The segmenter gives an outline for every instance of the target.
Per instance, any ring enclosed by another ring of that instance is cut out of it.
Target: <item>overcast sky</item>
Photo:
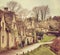
[[[16,1],[21,4],[23,8],[26,8],[30,10],[35,6],[48,5],[50,9],[51,15],[54,16],[59,16],[60,14],[60,0],[13,0]],[[12,1],[10,0],[0,0],[0,7],[3,6],[5,6],[8,1]]]

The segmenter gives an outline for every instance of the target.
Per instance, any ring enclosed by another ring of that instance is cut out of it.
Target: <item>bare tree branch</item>
[[[41,16],[41,20],[45,20],[46,16],[49,14],[49,10],[48,6],[37,6],[39,7],[34,7],[33,10],[36,15],[37,21],[39,20],[40,14]]]
[[[7,3],[7,7],[8,7],[10,11],[12,11],[16,12],[20,10],[21,9],[21,5],[14,1],[11,1]]]
[[[38,22],[39,12],[39,7],[34,7],[33,10],[33,11],[35,14]]]

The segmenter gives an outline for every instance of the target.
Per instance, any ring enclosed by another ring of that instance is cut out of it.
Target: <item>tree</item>
[[[22,9],[19,13],[19,17],[22,18],[24,18],[24,20],[27,16],[29,12],[28,9]]]
[[[49,14],[49,10],[48,6],[41,6],[40,9],[41,19],[44,20],[45,20],[46,16]]]
[[[52,44],[50,44],[50,46],[51,50],[55,52],[56,53],[58,53],[60,50],[60,37],[54,39]]]
[[[49,10],[48,6],[37,6],[39,7],[34,7],[33,10],[36,16],[38,22],[38,19],[41,15],[41,20],[45,20],[45,19],[47,15],[48,13],[49,15]]]
[[[60,31],[60,16],[55,16],[54,15],[53,20],[57,21],[58,25],[57,25],[59,33]]]
[[[34,7],[33,10],[34,14],[35,13],[37,21],[38,21],[39,15],[39,11],[40,11],[39,7]]]
[[[14,1],[10,1],[7,3],[7,7],[8,7],[10,11],[18,12],[21,8],[21,5]]]

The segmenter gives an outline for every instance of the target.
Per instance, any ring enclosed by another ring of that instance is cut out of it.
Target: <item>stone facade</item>
[[[37,40],[35,28],[35,21],[33,17],[29,17],[31,18],[27,18],[25,21],[27,29],[26,30],[26,36],[29,41],[30,45],[31,43],[35,43]]]
[[[5,8],[4,11],[0,10],[0,50],[4,50],[13,48],[17,47],[19,41],[17,28],[16,25],[16,19],[15,21],[16,18],[14,12],[8,11],[8,8]]]
[[[11,11],[8,11],[8,8],[6,8],[2,11],[1,9],[0,12],[0,50],[5,50],[3,49],[7,50],[6,49],[16,48],[20,45],[21,47],[22,43],[24,47],[24,45],[28,45],[36,42],[37,40],[36,32],[35,25],[35,21],[33,17],[32,19],[32,17],[25,20],[21,20],[17,18],[15,13]],[[23,44],[23,42],[24,42],[24,43]]]

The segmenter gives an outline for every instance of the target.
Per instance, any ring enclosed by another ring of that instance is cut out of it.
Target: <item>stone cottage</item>
[[[7,6],[6,8],[3,9],[5,10],[0,10],[0,50],[4,50],[13,48],[17,47],[19,40],[18,41],[19,37],[18,39],[18,33],[16,25],[16,19],[15,21],[16,17],[14,16],[16,16],[14,12],[8,10]]]

